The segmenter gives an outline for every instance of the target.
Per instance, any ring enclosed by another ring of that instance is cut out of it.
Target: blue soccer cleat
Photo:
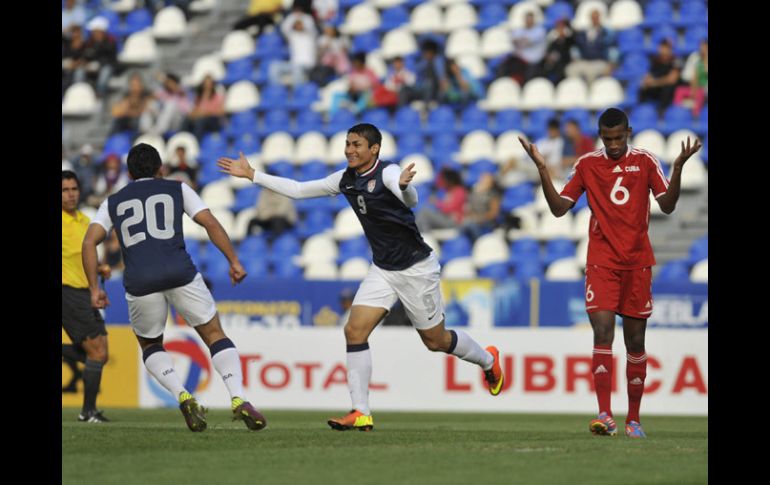
[[[627,437],[634,438],[646,438],[646,435],[643,430],[640,423],[632,420],[626,424],[625,429],[625,433]]]

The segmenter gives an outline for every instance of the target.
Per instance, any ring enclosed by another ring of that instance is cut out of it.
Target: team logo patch
[[[367,184],[367,190],[370,194],[371,193],[374,191],[376,184],[376,179],[371,179]]]

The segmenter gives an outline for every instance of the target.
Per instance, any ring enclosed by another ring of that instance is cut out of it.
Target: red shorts
[[[588,264],[586,268],[586,310],[588,314],[600,311],[611,311],[621,315],[639,319],[649,319],[653,309],[653,301],[651,287],[651,267],[629,270],[619,270]]]

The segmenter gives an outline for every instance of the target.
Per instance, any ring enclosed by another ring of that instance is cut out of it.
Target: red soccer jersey
[[[587,263],[615,269],[627,270],[653,266],[655,261],[648,235],[650,202],[649,195],[651,189],[655,199],[664,194],[668,187],[668,182],[656,158],[650,152],[629,146],[626,154],[617,161],[608,158],[604,149],[597,150],[580,157],[575,164],[572,177],[561,192],[561,196],[573,202],[577,201],[583,192],[587,192],[588,202],[592,212],[590,221]]]

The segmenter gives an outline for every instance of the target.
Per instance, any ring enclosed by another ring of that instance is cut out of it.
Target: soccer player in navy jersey
[[[669,214],[674,210],[679,197],[682,171],[685,162],[700,149],[701,145],[697,138],[692,145],[689,136],[673,164],[670,181],[666,179],[655,156],[646,150],[630,146],[628,140],[632,132],[626,113],[613,107],[603,112],[598,121],[599,135],[605,147],[581,156],[574,165],[572,176],[560,194],[556,190],[548,173],[544,158],[535,145],[519,137],[520,142],[538,168],[545,196],[553,216],[560,217],[572,208],[581,195],[586,191],[591,212],[585,286],[586,308],[593,331],[594,342],[592,368],[599,409],[599,417],[590,422],[590,432],[599,435],[615,435],[617,431],[610,404],[613,366],[612,350],[616,313],[622,317],[624,338],[627,354],[626,376],[629,405],[624,434],[633,438],[645,438],[640,422],[639,412],[646,374],[645,330],[647,321],[653,310],[651,267],[656,263],[648,235],[650,190],[663,212]]]
[[[485,371],[486,381],[491,395],[498,395],[502,389],[504,380],[497,347],[483,348],[462,330],[446,330],[444,326],[444,306],[440,290],[440,266],[437,258],[420,234],[411,208],[417,204],[417,191],[409,184],[415,174],[412,163],[402,172],[397,164],[380,160],[379,155],[382,138],[380,131],[373,124],[363,123],[348,129],[345,146],[348,167],[321,179],[303,182],[256,172],[241,152],[239,159],[219,158],[218,163],[225,173],[248,180],[294,199],[337,195],[342,193],[351,205],[362,226],[373,253],[373,263],[355,295],[350,315],[344,330],[347,346],[347,378],[353,409],[343,417],[330,419],[327,424],[335,430],[359,429],[365,432],[374,428],[367,396],[373,366],[367,338],[397,300],[401,300],[408,316],[427,348],[432,351],[442,351],[478,365]]]
[[[183,385],[174,368],[172,359],[163,346],[163,335],[169,304],[173,305],[189,325],[195,329],[209,349],[214,367],[221,376],[230,395],[234,419],[242,419],[250,430],[260,430],[266,426],[266,419],[244,398],[240,358],[235,346],[222,330],[213,298],[185,248],[182,219],[185,213],[205,228],[210,239],[225,256],[230,264],[230,277],[233,284],[241,282],[247,275],[236,254],[227,233],[196,193],[185,183],[160,178],[161,160],[156,148],[144,143],[133,146],[128,155],[128,170],[133,181],[103,202],[90,225],[83,241],[83,263],[91,294],[91,303],[94,308],[104,308],[109,302],[105,293],[97,284],[96,247],[114,226],[122,250],[125,267],[123,278],[132,328],[142,349],[144,363],[149,373],[179,400],[181,411],[190,430],[196,432],[206,430],[206,410]]]

